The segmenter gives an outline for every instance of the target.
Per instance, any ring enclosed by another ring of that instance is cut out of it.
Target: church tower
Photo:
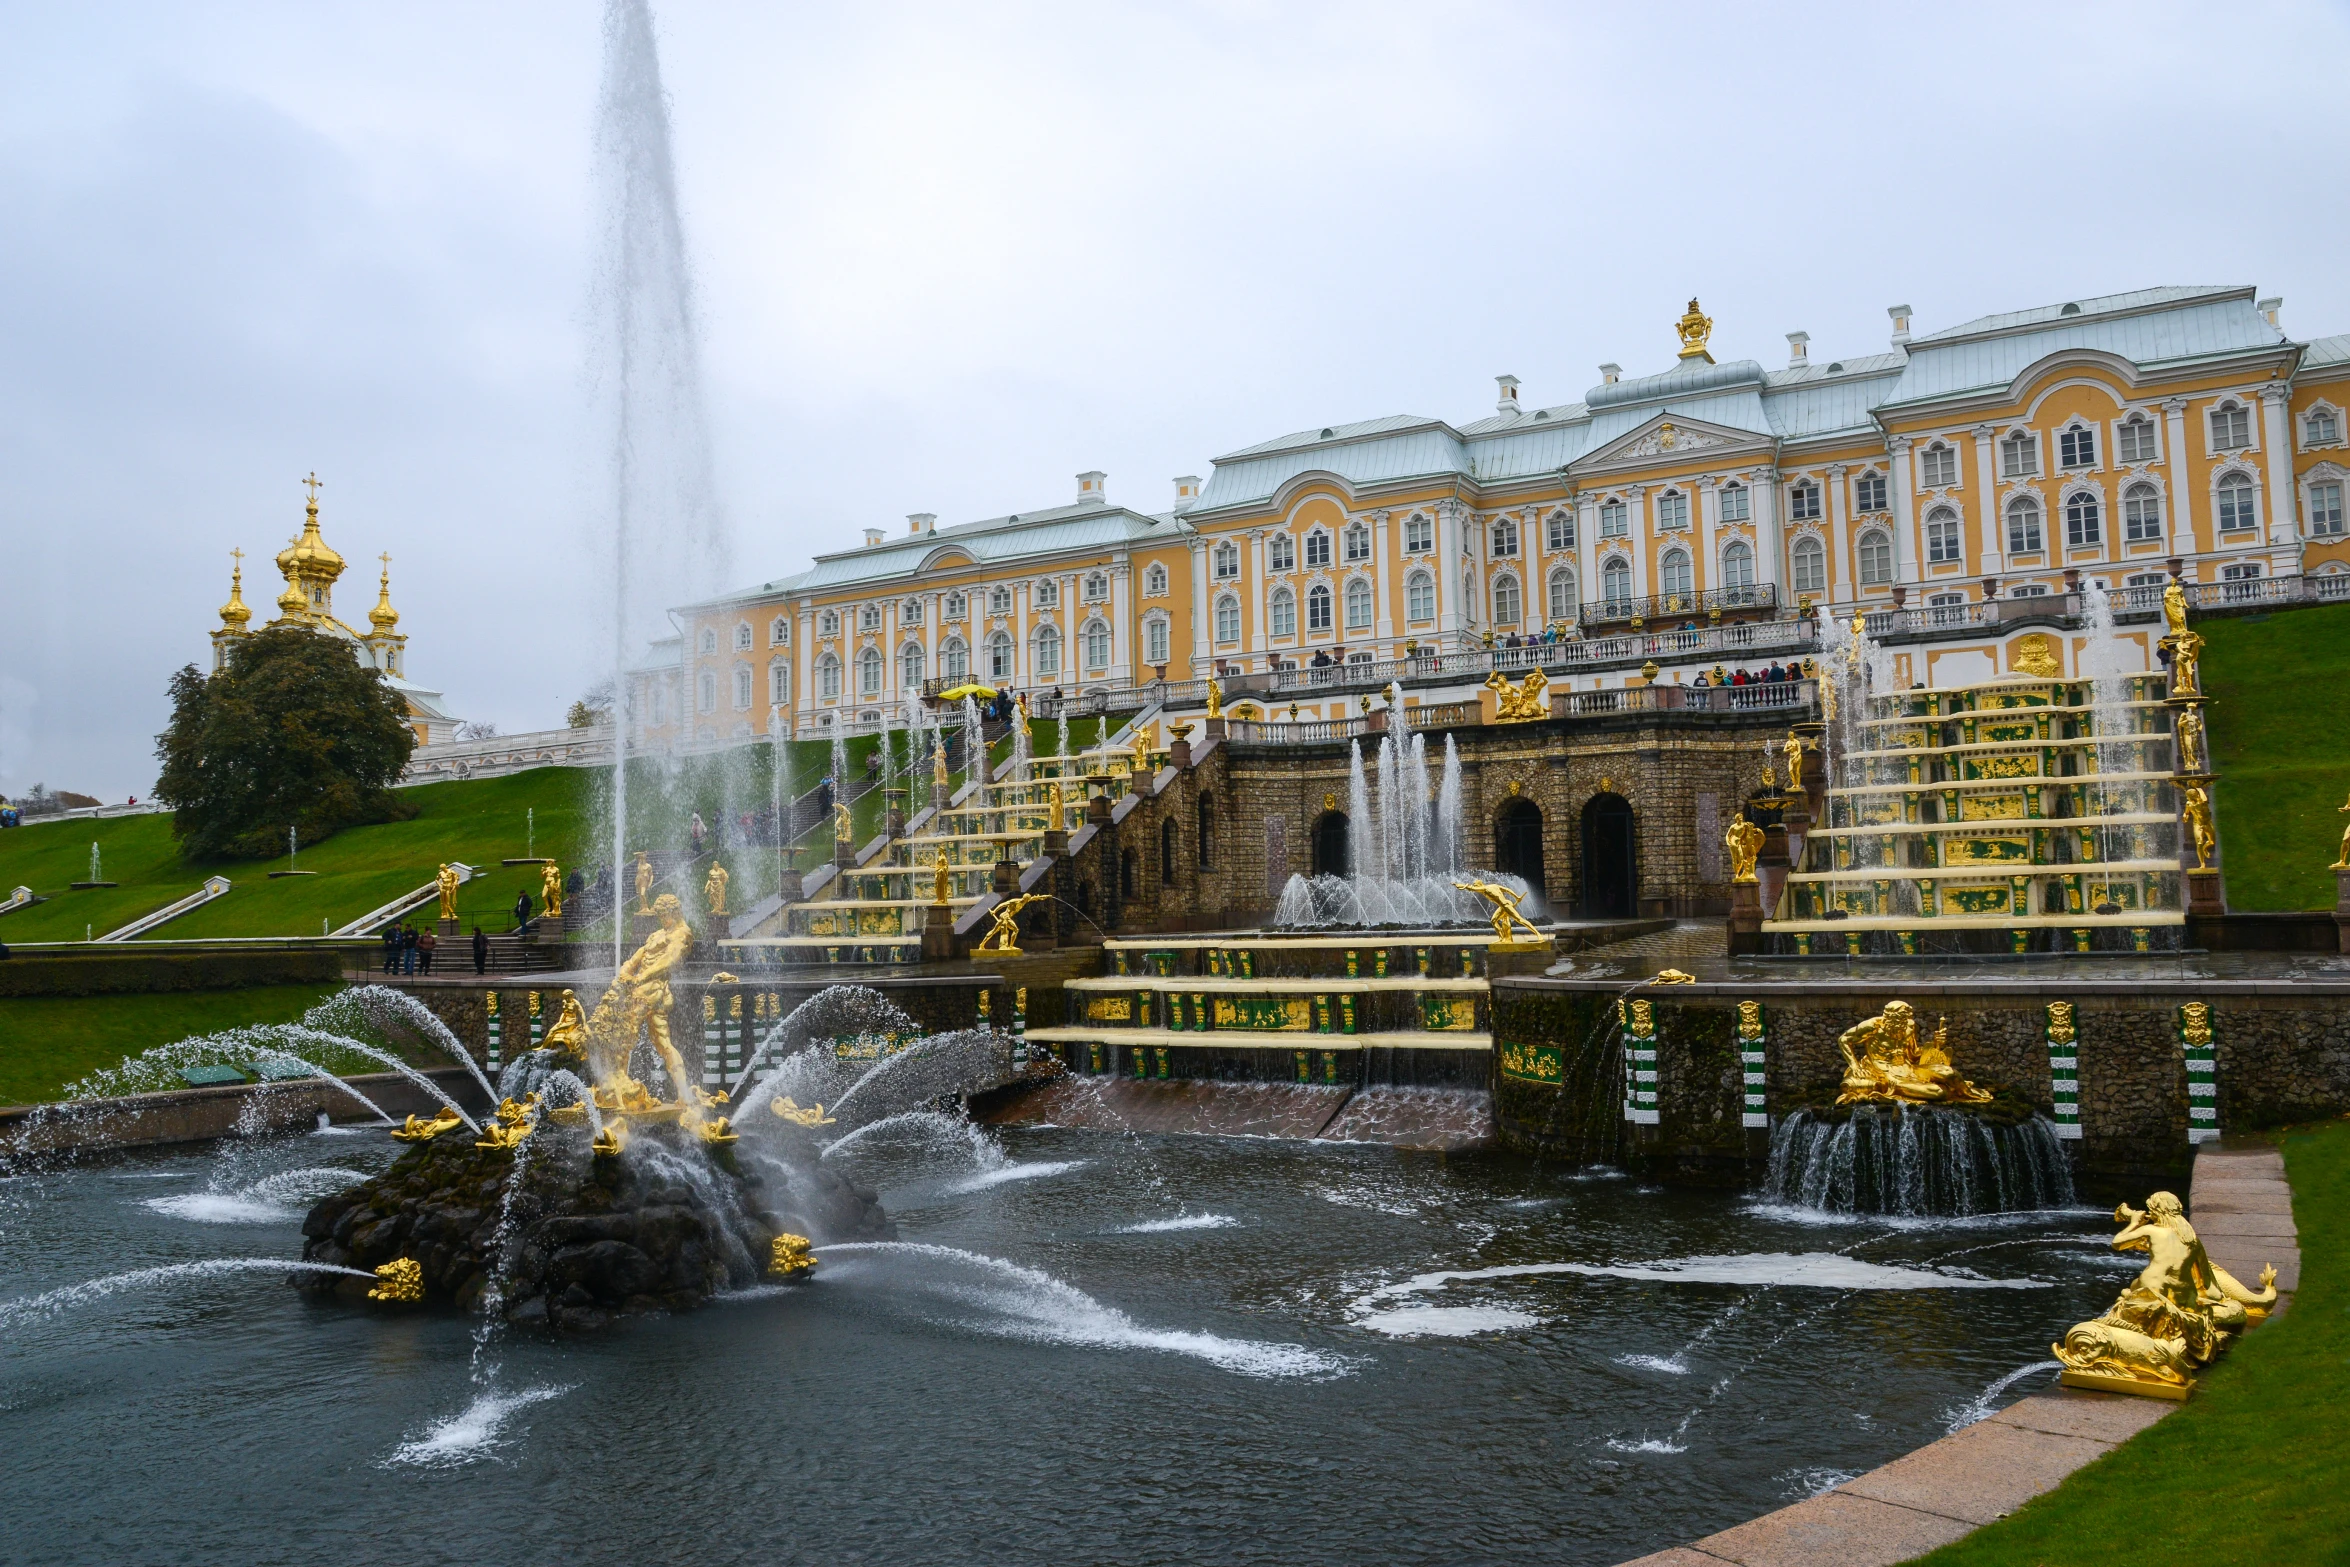
[[[379,582],[379,600],[368,616],[371,630],[362,640],[370,662],[387,675],[397,678],[403,675],[405,636],[397,632],[399,617],[389,598],[389,552],[379,557],[384,568]]]
[[[219,611],[221,626],[210,636],[214,646],[214,673],[224,668],[235,641],[249,634],[249,624],[253,614],[241,599],[241,566],[242,548],[233,550],[232,589],[228,600]]]
[[[276,556],[276,563],[288,585],[277,601],[280,615],[273,625],[289,621],[321,627],[333,626],[332,589],[345,567],[344,559],[323,540],[319,525],[317,491],[320,485],[314,472],[304,481],[309,490],[304,527],[298,538]]]

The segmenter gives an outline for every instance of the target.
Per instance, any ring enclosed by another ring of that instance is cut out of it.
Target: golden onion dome
[[[283,619],[304,619],[308,616],[309,604],[298,582],[289,580],[286,590],[277,598],[276,604]]]
[[[344,559],[323,541],[318,520],[316,500],[312,499],[307,505],[305,523],[301,535],[275,557],[278,568],[290,578],[297,576],[320,578],[330,583],[340,576],[345,567]]]
[[[387,563],[379,584],[379,600],[369,614],[370,623],[378,634],[389,635],[395,630],[399,617],[389,599]]]
[[[241,600],[241,565],[232,573],[232,590],[229,600],[220,608],[219,615],[225,627],[237,630],[243,630],[252,618],[252,612]]]

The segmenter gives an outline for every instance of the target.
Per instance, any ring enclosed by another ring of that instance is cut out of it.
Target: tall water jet
[[[600,210],[590,369],[599,437],[607,447],[601,505],[609,583],[610,658],[617,704],[609,842],[615,876],[627,861],[627,747],[631,716],[628,675],[632,651],[667,630],[667,608],[717,591],[727,566],[728,538],[715,493],[691,281],[678,205],[670,125],[650,7],[645,0],[608,0],[603,21],[604,58],[593,139],[594,175]],[[614,963],[623,958],[627,922],[614,916]]]

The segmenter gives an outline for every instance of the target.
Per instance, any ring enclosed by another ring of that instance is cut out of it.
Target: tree
[[[174,830],[186,859],[267,858],[283,851],[289,826],[307,846],[346,826],[413,817],[417,810],[391,792],[415,745],[403,698],[341,641],[299,626],[270,628],[237,641],[224,668],[208,678],[190,664],[171,679],[172,721],[156,743],[162,765],[155,797],[174,809]]]

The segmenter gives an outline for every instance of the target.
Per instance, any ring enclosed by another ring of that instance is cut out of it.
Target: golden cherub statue
[[[563,883],[560,868],[556,862],[549,860],[542,864],[541,879],[541,897],[544,915],[551,918],[561,918],[563,913]]]
[[[1547,693],[1547,676],[1538,667],[1525,675],[1521,688],[1513,688],[1508,679],[1498,670],[1491,672],[1483,685],[1495,691],[1497,704],[1496,721],[1502,723],[1519,723],[1550,717]]]
[[[584,1064],[587,1058],[588,1024],[584,1010],[574,990],[564,989],[560,996],[558,1017],[542,1036],[541,1047],[564,1055],[576,1062]]]
[[[1946,1051],[1947,1025],[1944,1020],[1931,1041],[1921,1041],[1913,1009],[1899,1000],[1888,1002],[1880,1014],[1844,1030],[1837,1043],[1846,1065],[1837,1103],[1894,1102],[1941,1104],[1987,1104],[1994,1096],[1959,1075]]]
[[[780,1095],[770,1101],[769,1109],[778,1118],[804,1128],[812,1128],[835,1124],[834,1119],[824,1116],[821,1103],[813,1103],[805,1107],[799,1106],[790,1095]]]
[[[1206,683],[1206,715],[1210,720],[1219,719],[1223,716],[1222,707],[1222,694],[1220,684],[1214,676],[1210,676]]]
[[[536,1114],[540,1101],[538,1094],[532,1092],[519,1101],[510,1098],[503,1100],[497,1109],[494,1121],[485,1128],[475,1147],[482,1149],[512,1149],[518,1147],[535,1130]]]
[[[640,1035],[648,1035],[674,1087],[683,1095],[689,1080],[683,1060],[672,1040],[670,1018],[674,1000],[669,979],[690,951],[695,934],[682,917],[678,897],[664,892],[651,908],[660,925],[622,966],[587,1022],[589,1065],[600,1108],[639,1113],[661,1107],[644,1085],[628,1073],[628,1062]],[[702,1111],[689,1094],[682,1099],[682,1122],[698,1128]]]
[[[1451,883],[1457,888],[1477,894],[1488,901],[1495,939],[1488,945],[1499,950],[1533,950],[1552,946],[1552,938],[1542,933],[1518,911],[1523,896],[1506,887],[1482,880],[1473,879]]]
[[[439,865],[435,880],[439,899],[440,918],[444,921],[453,921],[457,919],[457,896],[461,880],[456,866],[450,862]]]
[[[1766,836],[1763,829],[1749,821],[1741,812],[1724,831],[1724,843],[1731,857],[1731,882],[1738,884],[1751,884],[1757,881],[1755,866]]]
[[[2208,791],[2199,783],[2189,783],[2183,792],[2184,806],[2197,863],[2195,868],[2199,870],[2208,868],[2212,854],[2216,851],[2216,835]]]
[[[2274,1266],[2264,1267],[2259,1289],[2247,1288],[2210,1258],[2174,1193],[2156,1192],[2141,1212],[2122,1204],[2113,1217],[2123,1227],[2111,1243],[2115,1250],[2147,1252],[2149,1263],[2101,1317],[2075,1325],[2051,1351],[2065,1368],[2059,1380],[2068,1386],[2182,1400],[2193,1385],[2195,1373],[2223,1350],[2229,1338],[2265,1314],[2276,1301]]]
[[[1044,894],[1028,894],[1005,899],[990,910],[991,929],[974,948],[974,954],[983,953],[1017,956],[1021,950],[1018,946],[1018,915],[1028,906],[1049,900]]]
[[[392,1130],[389,1135],[395,1140],[406,1142],[420,1142],[427,1141],[462,1124],[462,1119],[454,1108],[445,1106],[430,1120],[421,1120],[414,1114],[408,1115],[403,1125]]]
[[[722,864],[713,859],[703,890],[706,911],[712,915],[723,916],[727,914],[726,903],[730,876]]]
[[[2350,824],[2346,823],[2337,860],[2329,869],[2350,870]],[[2350,815],[2350,802],[2346,802],[2344,806],[2338,809],[2338,814]]]
[[[638,902],[637,914],[649,915],[654,912],[647,902],[655,880],[655,873],[647,851],[636,851],[634,874],[634,884]]]
[[[2176,724],[2176,735],[2178,747],[2178,773],[2191,775],[2205,773],[2204,754],[2205,723],[2196,704],[2189,704],[2181,708]]]

